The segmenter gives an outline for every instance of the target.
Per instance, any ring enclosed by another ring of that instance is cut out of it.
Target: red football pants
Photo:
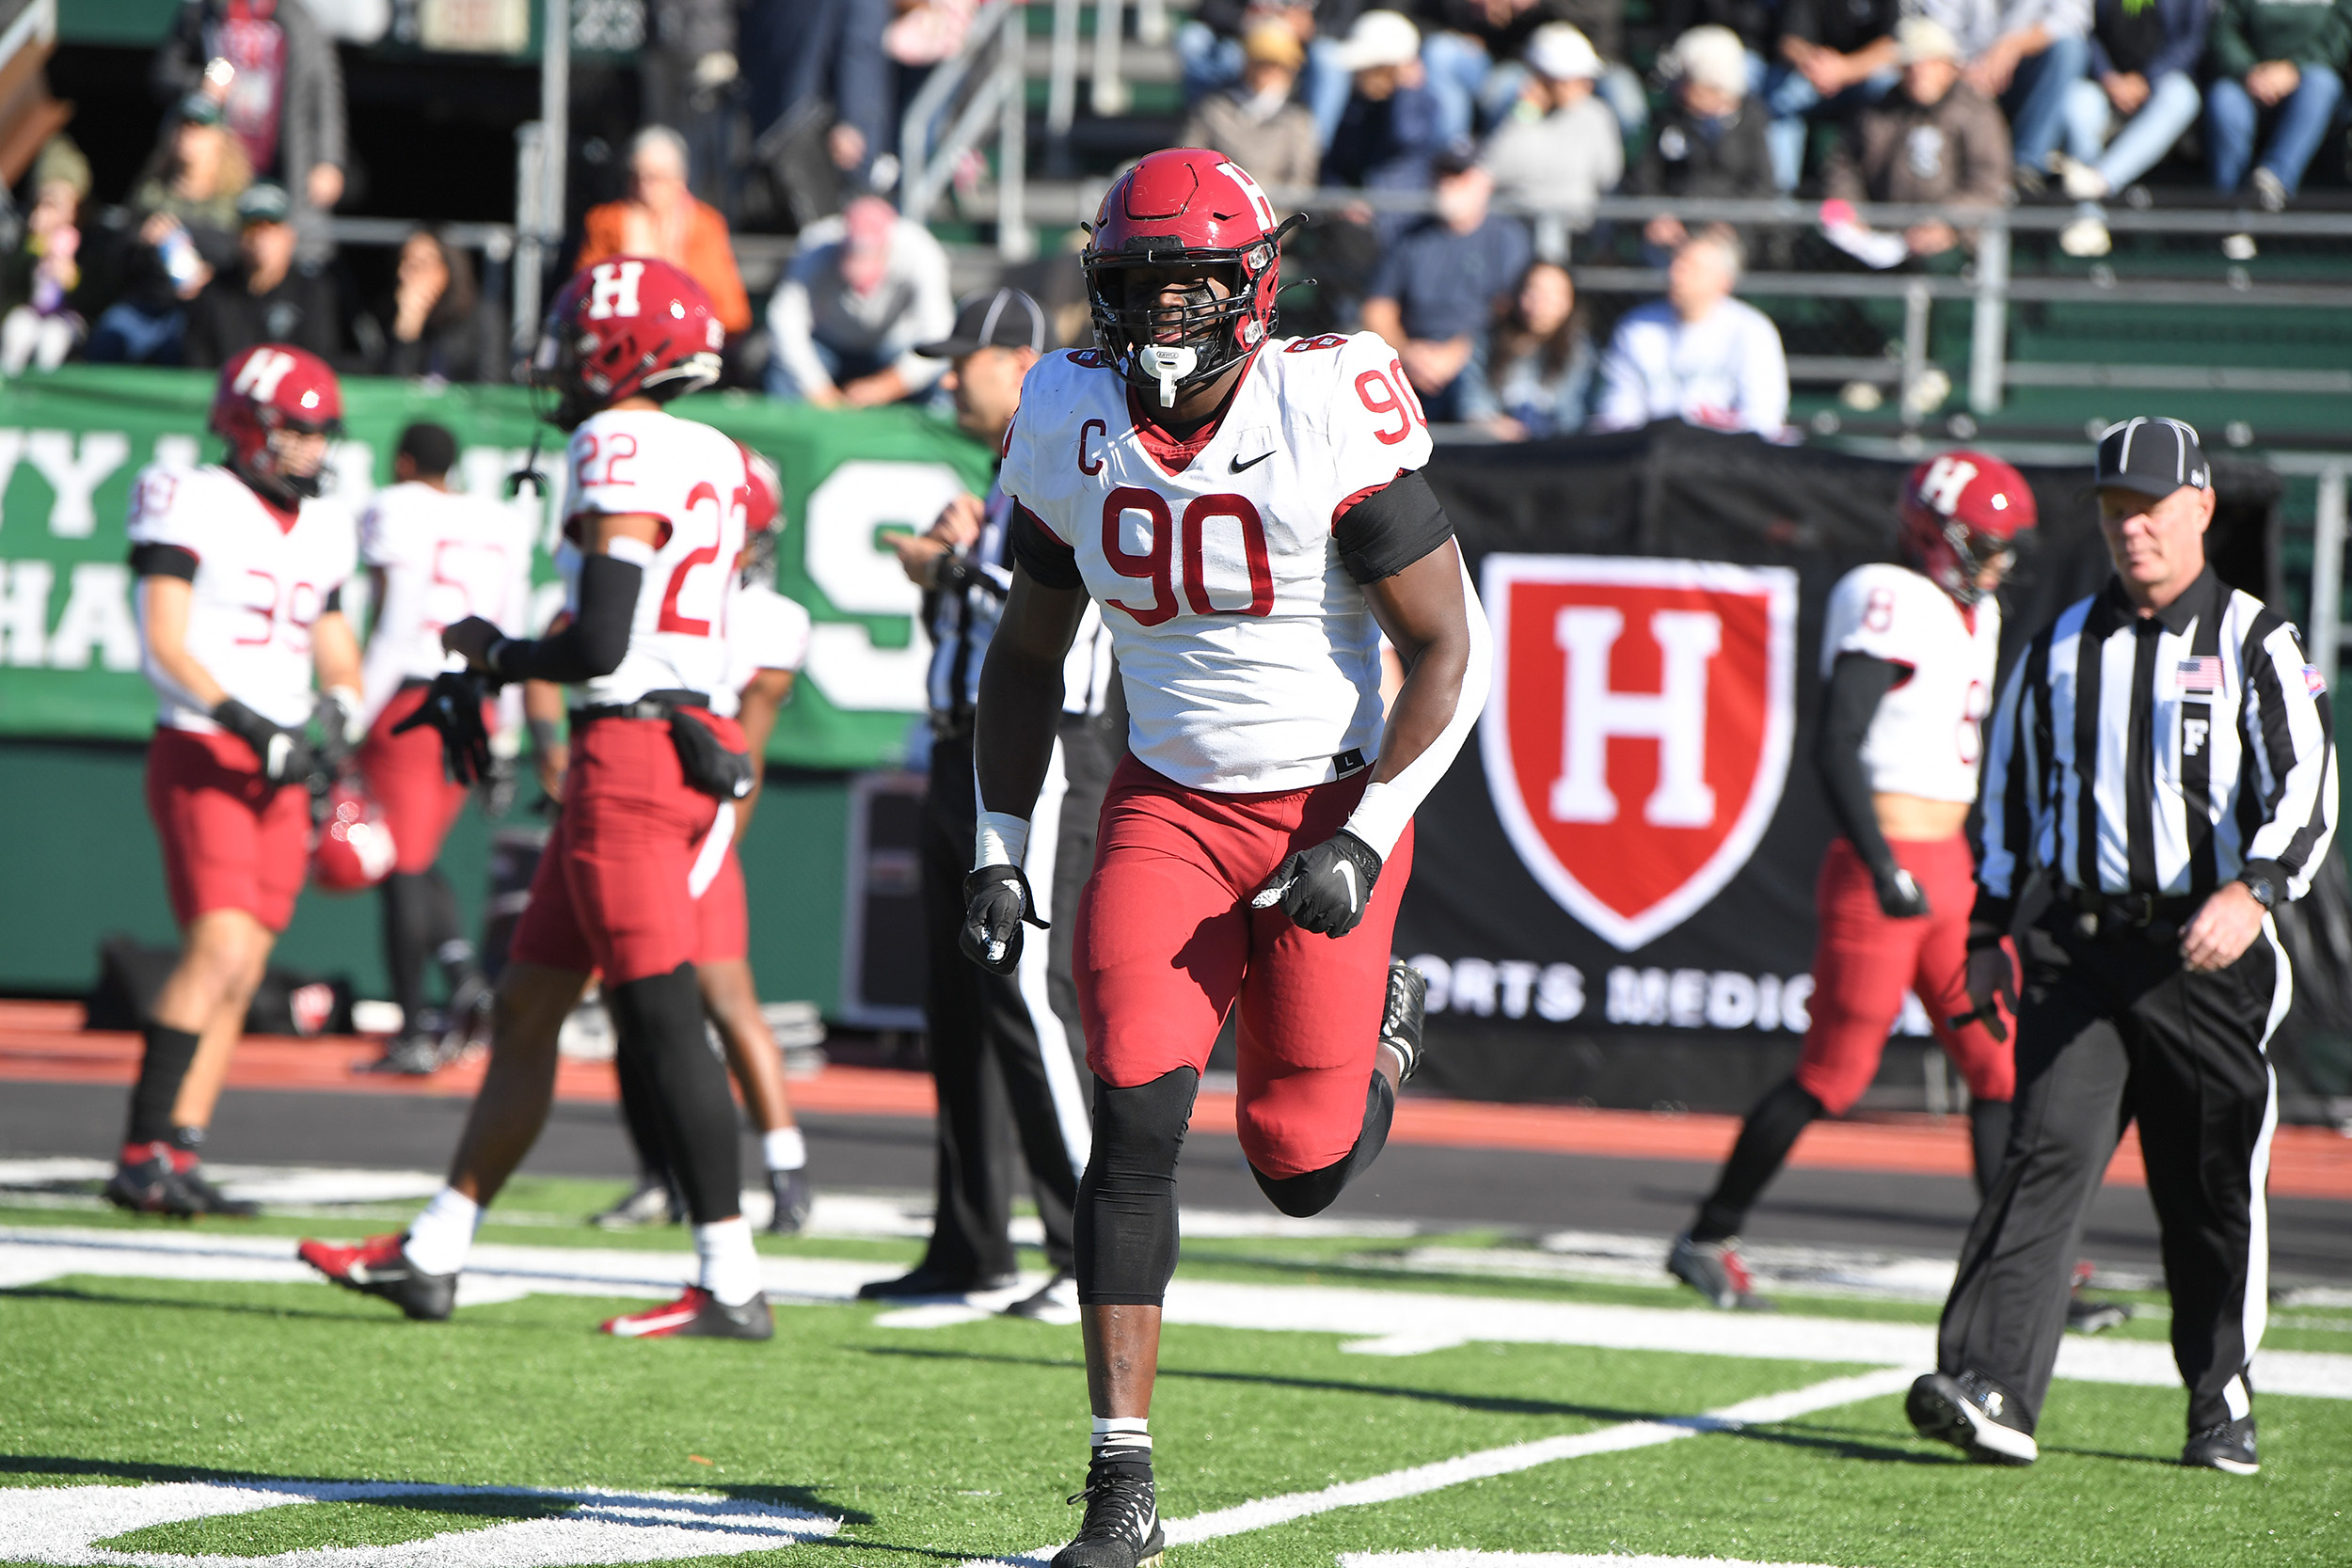
[[[1089,1066],[1110,1086],[1132,1088],[1184,1066],[1201,1070],[1228,1013],[1239,1004],[1238,1131],[1244,1152],[1256,1170],[1277,1180],[1324,1169],[1347,1156],[1360,1133],[1384,1006],[1392,930],[1411,865],[1413,837],[1409,826],[1385,863],[1361,924],[1339,940],[1300,931],[1279,908],[1254,911],[1249,899],[1287,855],[1326,840],[1344,823],[1370,780],[1370,771],[1304,790],[1226,796],[1182,787],[1128,754],[1119,765],[1104,800],[1095,868],[1081,896],[1073,963]]]
[[[382,810],[392,835],[396,873],[414,874],[429,869],[437,861],[445,837],[463,808],[469,790],[448,780],[439,732],[425,724],[395,736],[390,731],[421,705],[430,689],[421,684],[397,692],[374,721],[356,756],[369,793]]]
[[[310,794],[299,787],[269,785],[261,776],[253,751],[232,735],[157,728],[151,740],[145,779],[146,800],[162,849],[168,894],[176,920],[183,928],[199,915],[224,909],[243,910],[274,933],[285,930],[309,871]]]
[[[1981,1021],[1954,1031],[1947,1021],[1974,1009],[1964,988],[1966,927],[1975,895],[1973,856],[1963,835],[1937,841],[1895,841],[1889,845],[1899,866],[1909,871],[1928,899],[1931,913],[1920,919],[1889,920],[1880,908],[1870,871],[1848,840],[1836,838],[1825,856],[1817,883],[1818,942],[1814,961],[1810,1023],[1794,1078],[1833,1115],[1844,1114],[1877,1074],[1885,1040],[1899,1016],[1905,990],[1915,992],[1941,1045],[1978,1099],[2007,1102],[2014,1093],[2013,1053],[2008,1041],[1995,1041]]]
[[[601,972],[607,984],[617,985],[669,972],[697,958],[701,947],[700,918],[689,883],[693,862],[715,819],[718,802],[686,784],[666,723],[658,720],[607,719],[578,725],[573,732],[573,759],[557,824],[538,866],[510,948],[513,960],[580,973]],[[735,722],[695,711],[728,748],[739,751],[745,745]]]

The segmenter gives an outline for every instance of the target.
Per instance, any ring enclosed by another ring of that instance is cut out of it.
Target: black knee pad
[[[1311,1217],[1327,1208],[1346,1186],[1375,1161],[1385,1147],[1394,1111],[1394,1092],[1386,1076],[1375,1069],[1367,1087],[1364,1116],[1359,1137],[1348,1154],[1329,1166],[1286,1178],[1272,1178],[1251,1164],[1252,1174],[1260,1187],[1279,1211],[1291,1217]]]
[[[693,964],[682,963],[675,971],[605,988],[605,999],[614,1020],[617,1051],[628,1056],[651,1092],[662,1147],[694,1224],[707,1224],[739,1214],[740,1151],[738,1116],[724,1068],[707,1045],[704,1010]]]
[[[1120,1089],[1099,1084],[1095,1094],[1092,1151],[1080,1187],[1073,1229],[1076,1277],[1083,1305],[1161,1305],[1176,1262],[1179,1243],[1175,1171],[1199,1084],[1198,1073],[1186,1066],[1143,1085]]]

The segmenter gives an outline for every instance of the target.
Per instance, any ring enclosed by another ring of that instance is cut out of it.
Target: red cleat
[[[412,1321],[442,1322],[452,1316],[458,1274],[430,1275],[416,1269],[404,1254],[405,1235],[395,1233],[370,1238],[353,1246],[306,1239],[297,1248],[298,1258],[342,1287],[391,1301]]]
[[[602,1331],[622,1338],[707,1337],[765,1341],[773,1336],[772,1315],[763,1293],[755,1293],[745,1304],[730,1307],[720,1303],[710,1292],[698,1286],[689,1286],[678,1299],[659,1307],[610,1319],[601,1325]]]

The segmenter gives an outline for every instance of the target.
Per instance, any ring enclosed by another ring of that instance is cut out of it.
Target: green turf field
[[[502,1561],[501,1542],[600,1503],[545,1494],[589,1488],[766,1504],[765,1516],[812,1515],[794,1544],[745,1554],[660,1556],[643,1560],[950,1565],[1058,1544],[1075,1523],[1087,1416],[1077,1330],[996,1318],[917,1330],[878,1323],[877,1307],[781,1306],[773,1343],[617,1342],[592,1332],[598,1318],[640,1303],[548,1294],[463,1309],[448,1325],[409,1325],[381,1304],[310,1284],[68,1275],[0,1293],[0,1562],[248,1560],[298,1552],[289,1564]],[[2044,1458],[2029,1471],[1979,1469],[1912,1435],[1892,1392],[1800,1416],[1624,1451],[1588,1452],[1485,1479],[1315,1513],[1171,1547],[1169,1562],[1191,1568],[1337,1568],[1343,1556],[1467,1548],[1502,1553],[1627,1554],[1851,1565],[2346,1563],[2352,1557],[2352,1402],[2264,1394],[2262,1475],[2249,1481],[2178,1468],[2183,1399],[2176,1389],[2061,1382],[2040,1429]],[[1337,1334],[1169,1325],[1153,1418],[1164,1518],[1173,1521],[1491,1450],[1705,1412],[1879,1367],[1477,1341],[1419,1354],[1346,1354]],[[1486,1300],[1684,1307],[1665,1290],[1433,1275],[1405,1266],[1409,1242],[1331,1239],[1208,1242],[1189,1247],[1185,1276],[1245,1285],[1392,1287]],[[24,1557],[24,1489],[259,1480],[515,1488],[334,1498],[115,1530],[84,1555]],[[484,1242],[680,1249],[678,1232],[607,1238],[578,1224],[611,1190],[577,1183],[521,1183]],[[893,1261],[914,1256],[913,1243],[815,1238],[762,1246],[771,1255]],[[2352,1311],[2287,1313],[2296,1348],[2352,1352]],[[1922,1323],[1931,1307],[1790,1300],[1791,1313]],[[232,1234],[359,1234],[384,1219],[268,1220]],[[0,1226],[109,1224],[89,1212],[3,1210]],[[2162,1338],[2158,1316],[2127,1325],[2125,1337]]]

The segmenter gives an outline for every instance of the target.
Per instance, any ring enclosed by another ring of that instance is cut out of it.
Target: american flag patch
[[[2219,694],[2223,689],[2223,663],[2218,656],[2202,656],[2183,660],[2176,669],[2175,689],[2177,694]]]
[[[2306,664],[2302,670],[2303,679],[2308,695],[2315,699],[2326,695],[2328,689],[2323,674],[2317,667]]]

